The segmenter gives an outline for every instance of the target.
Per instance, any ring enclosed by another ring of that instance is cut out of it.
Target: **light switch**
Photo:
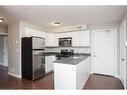
[[[18,41],[16,39],[15,43],[18,44]]]
[[[127,48],[127,41],[125,41],[125,45]]]

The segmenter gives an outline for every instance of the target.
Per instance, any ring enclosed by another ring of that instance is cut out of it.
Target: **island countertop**
[[[80,54],[82,53],[78,54],[75,54],[72,56],[64,58],[66,57],[63,57],[57,58],[56,62],[55,60],[54,63],[68,64],[71,65],[76,65],[87,58],[91,56],[89,55],[91,54],[85,53]]]

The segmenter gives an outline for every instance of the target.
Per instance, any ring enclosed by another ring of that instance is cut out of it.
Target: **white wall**
[[[12,75],[20,78],[21,76],[21,63],[20,48],[20,37],[19,26],[19,22],[15,22],[17,23],[12,23],[8,25],[8,64],[9,62],[8,67],[8,73]]]
[[[4,26],[0,25],[0,32],[3,33],[7,33],[7,26]]]
[[[3,34],[7,34],[7,30],[8,32],[7,28],[8,30],[7,26],[0,25],[0,34],[2,35]]]

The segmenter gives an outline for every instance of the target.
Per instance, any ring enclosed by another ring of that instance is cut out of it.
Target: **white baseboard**
[[[0,63],[0,65],[8,67],[8,66],[2,63]]]
[[[115,77],[121,80],[121,79],[120,75],[116,75],[113,77]]]
[[[0,65],[3,65],[4,66],[3,62],[2,64],[1,62]]]
[[[16,74],[9,72],[7,73],[10,75],[18,78],[22,78],[21,75]]]
[[[89,74],[93,74],[93,72],[89,72]]]

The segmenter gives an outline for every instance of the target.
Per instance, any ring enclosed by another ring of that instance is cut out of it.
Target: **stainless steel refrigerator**
[[[45,76],[45,57],[41,54],[44,52],[45,48],[45,39],[40,37],[26,37],[22,38],[22,78],[24,78],[30,80],[34,80],[39,78],[43,76],[44,74]]]

